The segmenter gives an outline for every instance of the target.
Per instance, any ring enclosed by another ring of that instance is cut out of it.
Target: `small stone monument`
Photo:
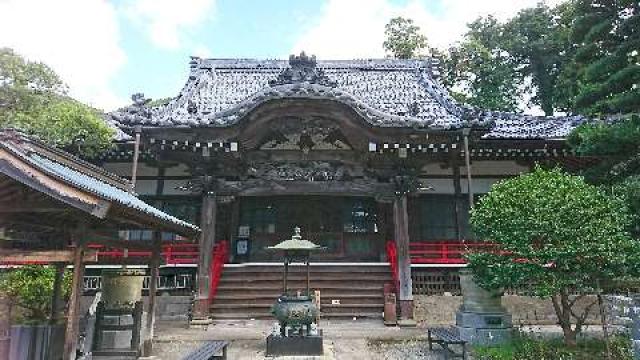
[[[504,308],[501,302],[502,294],[498,291],[487,291],[476,284],[473,278],[471,271],[463,268],[460,272],[460,282],[463,298],[463,303],[456,314],[456,324],[461,338],[471,344],[480,345],[492,345],[504,343],[510,340],[512,332],[512,316]]]

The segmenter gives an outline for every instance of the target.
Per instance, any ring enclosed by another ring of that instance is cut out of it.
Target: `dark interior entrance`
[[[281,255],[265,251],[265,247],[276,244],[280,241],[291,237],[294,227],[299,226],[302,230],[303,237],[326,247],[326,251],[314,255],[315,259],[327,261],[380,261],[384,248],[384,240],[381,233],[376,202],[370,197],[318,196],[277,196],[275,197],[246,197],[240,199],[240,219],[234,243],[235,261],[263,261],[280,260]]]

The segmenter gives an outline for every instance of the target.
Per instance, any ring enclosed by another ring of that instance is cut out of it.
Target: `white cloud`
[[[384,26],[392,17],[399,16],[412,18],[428,38],[431,47],[445,48],[458,39],[466,30],[466,24],[483,15],[493,14],[500,19],[506,19],[516,14],[519,9],[536,5],[540,0],[502,0],[480,1],[458,0],[443,0],[436,14],[428,9],[422,1],[413,0],[403,6],[392,5],[389,0],[328,0],[317,23],[302,34],[292,50],[295,54],[303,50],[320,58],[340,59],[381,57],[385,55],[382,46],[384,39]],[[546,1],[551,5],[561,2],[560,0]]]
[[[183,32],[193,28],[212,16],[215,0],[186,0],[182,1],[170,0],[139,0],[125,5],[124,10],[129,17],[136,23],[144,28],[153,43],[157,46],[166,49],[176,49],[180,48],[184,39]]]
[[[13,48],[17,52],[31,60],[41,61],[52,67],[69,86],[71,96],[97,107],[107,110],[126,104],[128,100],[118,98],[110,87],[110,80],[125,63],[126,57],[119,45],[118,25],[115,10],[109,2],[101,0],[76,0],[54,1],[20,0],[0,0],[0,46]]]
[[[194,57],[195,56],[202,58],[208,58],[212,57],[212,51],[206,46],[202,44],[198,44],[200,45],[195,46],[191,53]]]

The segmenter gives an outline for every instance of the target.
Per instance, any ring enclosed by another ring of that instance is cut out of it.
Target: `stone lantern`
[[[310,264],[309,259],[311,251],[318,251],[325,248],[303,239],[297,226],[291,239],[285,240],[267,249],[284,251],[283,294],[277,298],[272,308],[272,312],[278,321],[272,332],[267,338],[266,356],[306,355],[310,356],[323,354],[322,332],[317,328],[316,320],[319,312],[310,288]],[[306,264],[306,290],[303,294],[299,291],[294,294],[289,291],[288,285],[289,265],[296,262]]]

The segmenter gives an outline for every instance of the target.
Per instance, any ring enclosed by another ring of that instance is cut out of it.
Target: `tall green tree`
[[[443,74],[442,79],[443,85],[449,89],[453,97],[458,101],[485,109],[504,111],[517,111],[518,107],[520,76],[510,60],[509,56],[500,46],[503,35],[502,27],[494,17],[490,16],[484,18],[480,18],[468,25],[469,29],[462,42],[452,47],[443,56]]]
[[[568,2],[552,8],[541,3],[535,7],[522,10],[513,18],[505,22],[500,22],[492,16],[482,17],[467,25],[468,30],[460,44],[453,46],[445,56],[445,84],[459,100],[488,109],[512,111],[517,110],[517,104],[529,101],[530,105],[540,106],[546,114],[550,115],[561,108],[558,92],[562,93],[562,89],[558,89],[557,85],[561,70],[571,57],[570,29],[573,11],[573,2]]]
[[[586,183],[582,177],[568,175],[559,169],[547,170],[537,167],[533,172],[495,184],[488,194],[482,198],[472,212],[471,223],[476,236],[496,243],[501,251],[472,253],[468,255],[469,265],[480,285],[489,289],[498,289],[525,285],[538,296],[550,298],[552,302],[567,345],[575,345],[577,335],[582,331],[589,310],[595,307],[595,302],[581,312],[575,305],[583,295],[573,296],[573,292],[584,294],[601,289],[601,285],[623,276],[637,275],[640,256],[640,247],[638,242],[630,236],[627,230],[630,220],[626,206],[621,199],[611,196],[595,186]]]
[[[113,131],[101,117],[99,112],[67,96],[67,88],[57,74],[50,68],[43,63],[28,61],[9,48],[0,48],[0,127],[14,127],[37,136],[47,143],[76,153],[85,156],[94,156],[107,149],[111,146]]]
[[[418,57],[423,49],[427,48],[427,38],[420,31],[419,26],[415,25],[412,19],[400,17],[394,17],[385,25],[385,40],[383,43],[383,48],[394,57],[400,59],[408,59]]]
[[[571,38],[575,53],[573,60],[565,69],[563,76],[563,85],[566,85],[566,106],[575,112],[591,115],[640,112],[640,48],[640,3],[633,0],[578,0],[575,7],[575,21],[571,29]]]
[[[598,158],[599,162],[583,171],[587,181],[619,194],[626,200],[628,206],[632,211],[634,219],[632,229],[636,237],[640,237],[640,115],[632,114],[612,123],[604,122],[593,122],[581,125],[570,134],[568,141],[573,150],[580,156],[592,156]]]
[[[500,45],[508,54],[523,78],[529,78],[531,82],[529,91],[533,95],[530,100],[532,104],[540,106],[546,115],[552,115],[558,107],[558,103],[556,91],[563,91],[557,88],[558,77],[565,64],[571,59],[570,42],[570,32],[574,9],[571,1],[552,8],[542,3],[534,7],[521,10],[516,16],[505,23],[503,29],[503,36]]]

